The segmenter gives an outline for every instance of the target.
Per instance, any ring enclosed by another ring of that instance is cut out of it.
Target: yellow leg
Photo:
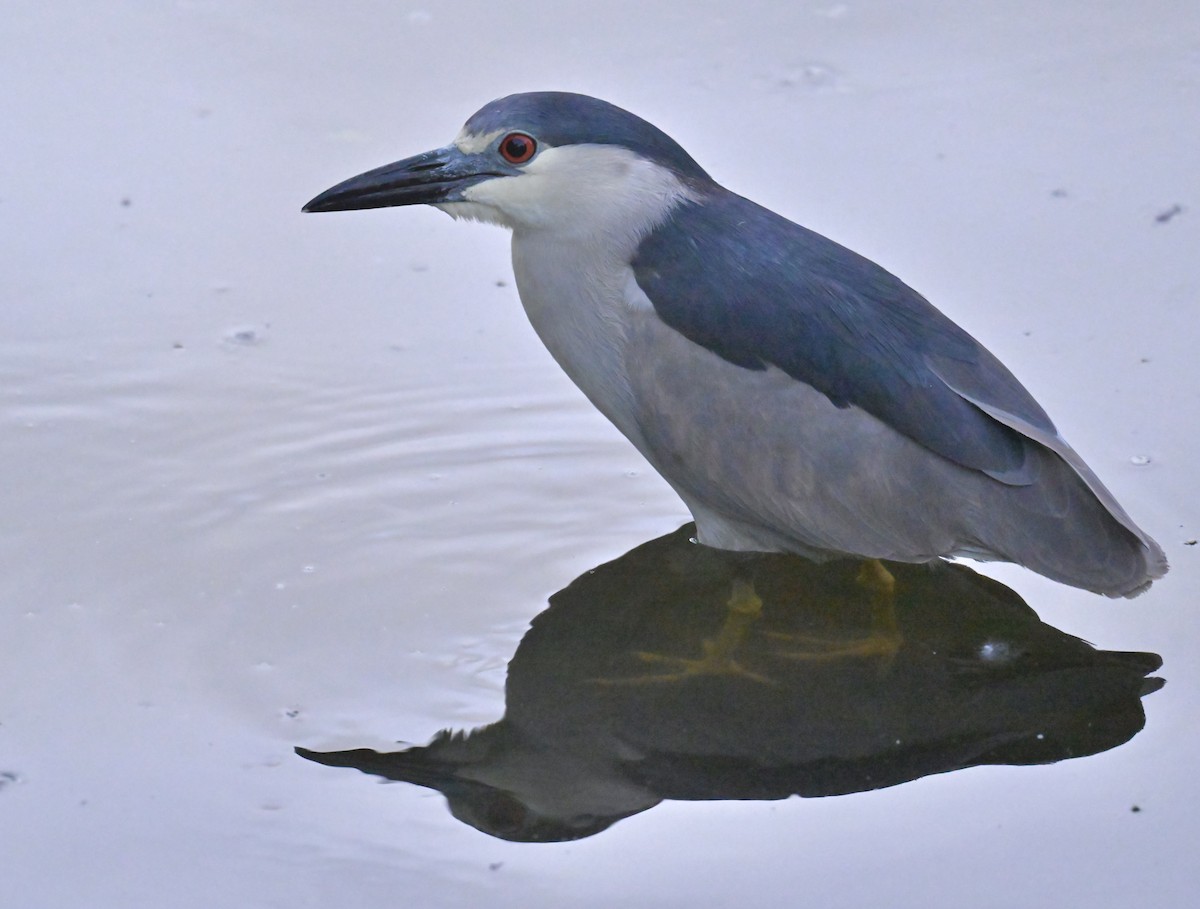
[[[745,678],[763,684],[772,684],[770,679],[743,666],[735,657],[750,629],[762,617],[762,603],[751,583],[738,579],[733,582],[725,620],[714,637],[701,640],[701,656],[694,658],[680,657],[635,650],[634,655],[640,662],[662,666],[672,671],[632,676],[618,679],[597,678],[589,681],[602,685],[623,685],[674,682],[701,676],[721,676]]]
[[[896,581],[893,575],[879,559],[867,559],[862,563],[856,580],[858,584],[870,590],[878,596],[884,595],[890,598],[894,595]]]
[[[824,638],[816,636],[769,633],[770,637],[790,645],[799,645],[797,650],[776,651],[775,655],[785,659],[807,661],[828,661],[846,658],[880,658],[883,662],[881,668],[888,667],[904,641],[895,616],[895,577],[877,558],[863,561],[855,583],[870,592],[870,628],[866,634],[858,637],[836,638]]]

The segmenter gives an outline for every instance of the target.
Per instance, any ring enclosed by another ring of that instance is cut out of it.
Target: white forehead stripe
[[[464,128],[455,139],[453,143],[463,154],[475,154],[485,151],[496,138],[507,130],[497,130],[484,134],[476,134],[468,132]]]

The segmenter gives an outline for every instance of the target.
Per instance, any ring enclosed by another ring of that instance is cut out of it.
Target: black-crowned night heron
[[[531,324],[562,368],[680,495],[696,519],[700,543],[729,550],[793,551],[815,558],[846,555],[912,562],[955,556],[1015,562],[1055,580],[1110,596],[1134,596],[1168,569],[1162,549],[1138,527],[1056,429],[1042,408],[995,357],[908,286],[873,262],[719,186],[677,143],[653,125],[606,102],[574,93],[542,92],[513,95],[488,104],[470,118],[452,144],[364,173],[325,191],[304,208],[316,212],[428,203],[454,216],[510,227],[516,284]]]

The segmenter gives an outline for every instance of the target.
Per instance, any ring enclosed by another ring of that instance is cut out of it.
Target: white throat
[[[636,284],[630,264],[640,240],[667,218],[672,209],[696,196],[672,171],[618,146],[574,145],[543,148],[520,176],[495,178],[472,186],[463,193],[467,201],[438,205],[452,215],[496,223],[513,229],[513,261],[519,294],[531,323],[555,359],[598,408],[640,447],[640,434],[632,419],[635,411],[625,365],[626,333],[631,322],[649,311],[649,302]]]

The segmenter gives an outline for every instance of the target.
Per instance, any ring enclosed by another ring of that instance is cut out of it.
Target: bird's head
[[[556,92],[516,94],[491,102],[469,118],[453,143],[364,173],[324,191],[303,208],[310,213],[430,203],[453,216],[496,223],[519,231],[547,230],[562,233],[644,229],[680,201],[693,195],[712,180],[676,142],[650,123],[614,105],[584,95]]]

